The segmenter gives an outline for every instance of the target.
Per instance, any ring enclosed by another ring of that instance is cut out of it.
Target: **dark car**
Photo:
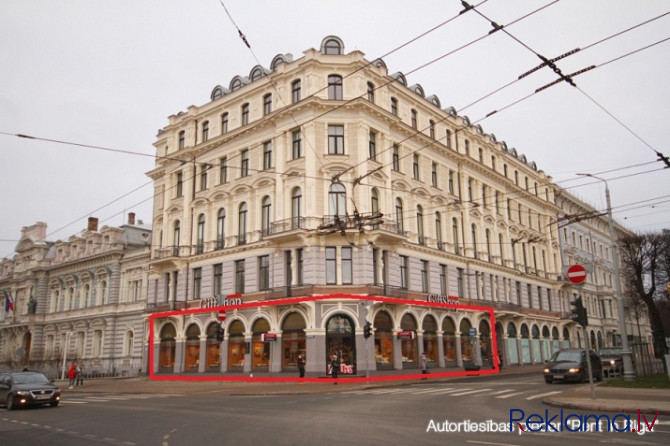
[[[588,372],[585,352],[581,349],[566,349],[554,353],[547,363],[543,370],[545,381],[550,384],[555,381],[562,382],[583,382],[588,380]],[[603,371],[600,357],[594,352],[590,350],[591,366],[593,380],[602,381],[603,377]]]
[[[600,348],[599,354],[602,363],[603,369],[606,375],[623,374],[623,347],[608,347],[606,348]]]
[[[8,410],[12,410],[21,407],[50,404],[48,405],[55,407],[59,405],[61,393],[60,389],[42,373],[34,372],[18,372],[14,373],[4,373],[0,374],[0,404],[5,404]]]

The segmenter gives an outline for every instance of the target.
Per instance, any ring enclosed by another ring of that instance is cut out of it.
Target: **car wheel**
[[[53,407],[57,407],[59,405],[59,401],[54,401],[50,403],[50,406]]]
[[[13,395],[8,395],[6,403],[6,406],[8,410],[12,410],[16,409],[16,404],[15,404]]]

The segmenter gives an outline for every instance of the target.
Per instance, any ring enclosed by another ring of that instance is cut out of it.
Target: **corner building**
[[[218,312],[157,317],[152,330],[155,373],[252,373],[296,371],[296,354],[306,353],[308,376],[327,374],[330,355],[342,356],[342,374],[418,369],[419,353],[427,353],[430,369],[461,370],[469,366],[493,367],[491,332],[495,330],[504,365],[539,363],[574,339],[575,325],[569,318],[568,292],[562,290],[560,248],[556,222],[558,211],[552,179],[520,153],[431,96],[419,84],[409,85],[403,73],[390,74],[383,60],[368,61],[360,51],[347,52],[337,36],[327,36],[318,49],[309,49],[296,61],[290,54],[278,54],[267,68],[254,66],[248,76],[235,76],[227,87],[215,86],[209,102],[169,117],[169,123],[156,135],[156,167],[149,174],[155,186],[153,245],[149,271],[148,310],[154,312],[210,307],[214,305],[271,301],[279,298],[326,296],[330,299],[226,312],[223,341],[217,341]],[[363,306],[351,296],[364,300],[370,296],[414,300],[419,304],[437,300],[495,308],[494,326],[487,313],[376,301]],[[372,336],[366,340],[362,333],[366,320],[372,322]]]

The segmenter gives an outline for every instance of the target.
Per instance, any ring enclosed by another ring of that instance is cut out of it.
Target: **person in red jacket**
[[[72,390],[74,386],[77,374],[77,368],[75,363],[73,362],[70,367],[68,372],[69,384],[69,389]]]

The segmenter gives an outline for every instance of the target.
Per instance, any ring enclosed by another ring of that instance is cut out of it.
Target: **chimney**
[[[135,225],[135,214],[134,212],[130,212],[129,214],[128,212],[128,225]]]
[[[98,218],[94,217],[89,217],[88,220],[88,230],[90,231],[97,232],[98,230]]]

